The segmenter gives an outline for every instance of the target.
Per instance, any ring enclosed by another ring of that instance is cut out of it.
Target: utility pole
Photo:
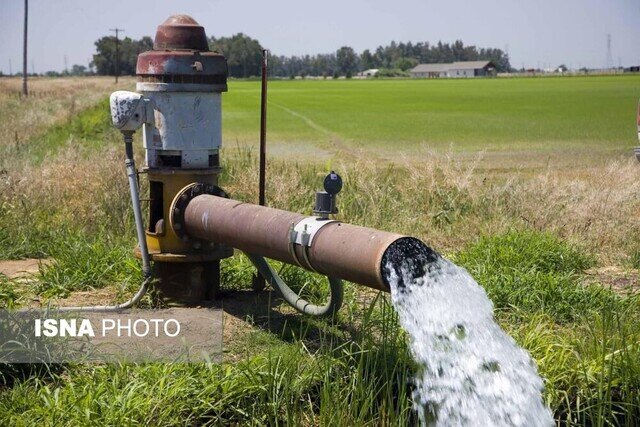
[[[27,76],[28,72],[27,65],[27,36],[28,30],[27,32],[28,26],[28,0],[23,1],[25,5],[24,12],[24,25],[23,48],[23,83],[22,92],[24,96],[28,96]]]
[[[12,68],[12,62],[10,58],[9,61],[9,75],[11,76],[13,75]]]
[[[120,29],[116,27],[115,29],[110,29],[110,31],[115,32],[116,42],[115,46],[116,50],[115,69],[115,81],[116,85],[118,83],[119,69],[119,32],[124,32],[125,30],[124,29]]]
[[[611,34],[607,34],[607,54],[605,68],[610,71],[613,66],[612,52],[611,47]]]

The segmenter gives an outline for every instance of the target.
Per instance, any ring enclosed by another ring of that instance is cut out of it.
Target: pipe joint
[[[211,195],[225,198],[229,197],[226,192],[216,185],[201,183],[191,183],[177,193],[171,204],[170,211],[170,224],[173,230],[180,239],[185,242],[193,240],[197,241],[203,239],[198,239],[186,232],[185,221],[185,214],[188,204],[196,197],[203,195]],[[202,219],[207,222],[207,217]]]

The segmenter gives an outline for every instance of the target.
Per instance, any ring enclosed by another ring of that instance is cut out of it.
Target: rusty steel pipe
[[[393,233],[343,223],[336,221],[327,223],[316,232],[308,248],[298,245],[292,245],[290,237],[292,226],[309,217],[301,214],[255,205],[211,195],[201,195],[192,199],[187,205],[184,216],[185,230],[189,236],[234,247],[245,252],[300,266],[327,276],[339,278],[388,292],[390,291],[385,272],[390,262],[396,270],[410,260],[410,268],[414,268],[416,276],[424,272],[423,264],[434,252],[417,239]]]

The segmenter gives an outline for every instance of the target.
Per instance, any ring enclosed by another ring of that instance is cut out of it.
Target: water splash
[[[415,379],[414,404],[423,425],[450,426],[472,425],[477,426],[549,426],[554,424],[551,413],[542,400],[543,383],[529,354],[499,327],[493,317],[493,305],[484,291],[464,269],[431,251],[416,258],[405,258],[401,261],[388,256],[384,273],[392,292],[392,299],[402,325],[410,336],[412,353],[421,368]]]

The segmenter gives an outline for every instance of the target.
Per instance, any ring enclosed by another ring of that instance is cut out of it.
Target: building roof
[[[436,72],[446,72],[451,64],[435,63],[431,63],[429,64],[420,64],[409,71],[412,72],[419,73]]]
[[[415,73],[442,72],[447,72],[448,70],[455,69],[459,70],[466,69],[480,69],[484,68],[488,66],[493,66],[493,63],[490,61],[459,61],[451,63],[436,63],[420,64],[409,71]]]
[[[450,65],[450,69],[481,69],[486,67],[490,65],[493,65],[491,61],[457,61]]]

